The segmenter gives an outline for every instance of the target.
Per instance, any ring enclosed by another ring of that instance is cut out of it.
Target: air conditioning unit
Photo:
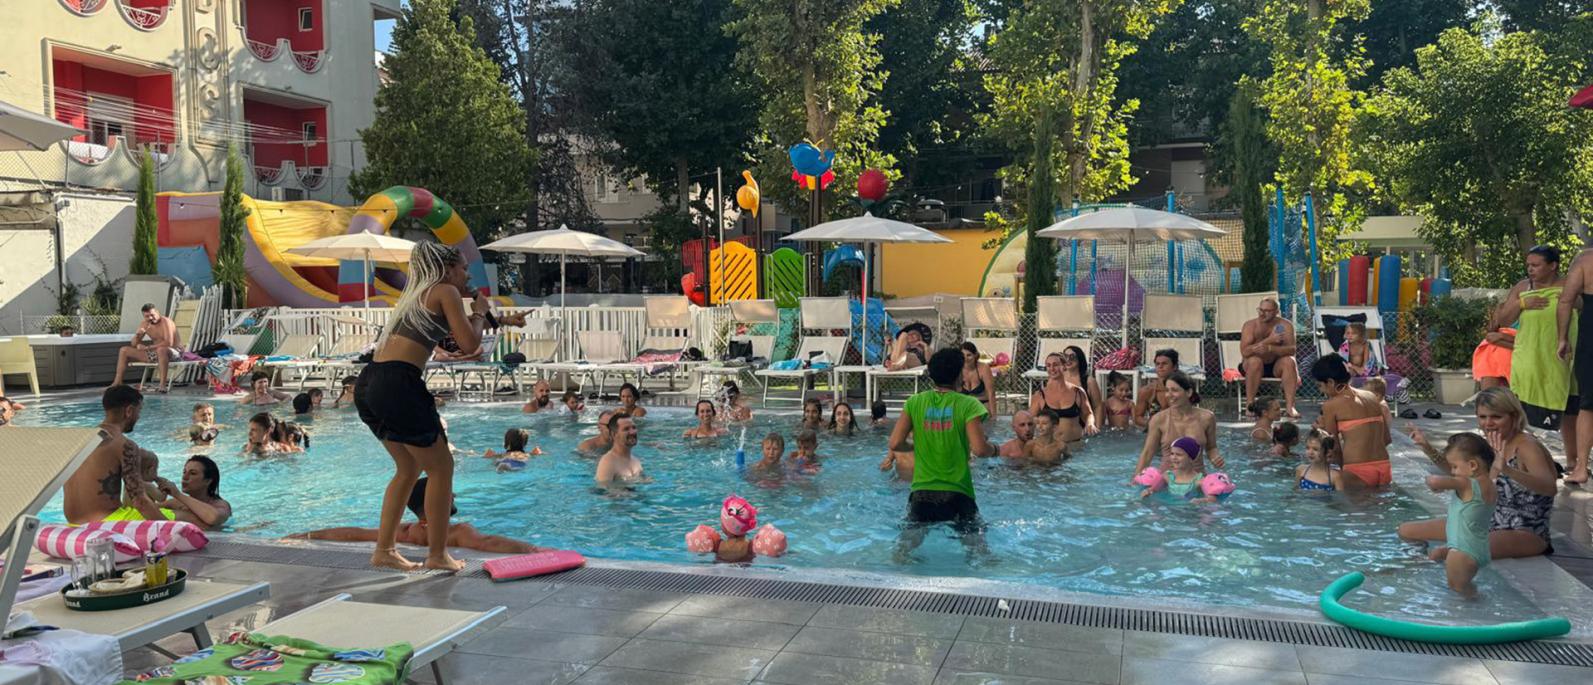
[[[281,187],[272,187],[270,190],[270,200],[280,202],[286,200],[285,189]]]

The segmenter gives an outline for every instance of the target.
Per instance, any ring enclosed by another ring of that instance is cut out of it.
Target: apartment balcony
[[[115,0],[124,18],[132,25],[142,30],[150,31],[158,28],[165,23],[172,7],[172,0]],[[80,4],[90,4],[85,1]]]
[[[246,88],[243,101],[244,128],[248,131],[250,141],[246,149],[257,183],[273,187],[285,184],[307,190],[316,190],[325,186],[330,164],[330,147],[327,140],[329,108],[325,102],[275,92]]]
[[[82,16],[88,16],[97,12],[108,4],[112,0],[61,0],[62,4],[68,9]]]
[[[282,59],[291,63],[303,73],[314,73],[320,70],[326,56],[325,25],[326,14],[321,0],[242,0],[244,41],[255,58],[267,62]]]
[[[48,93],[55,118],[88,132],[67,142],[65,149],[71,158],[84,165],[99,165],[108,161],[120,151],[136,164],[141,150],[150,149],[159,165],[167,163],[179,130],[177,114],[173,105],[175,93],[172,73],[133,62],[58,48],[53,51],[51,62],[53,84]]]

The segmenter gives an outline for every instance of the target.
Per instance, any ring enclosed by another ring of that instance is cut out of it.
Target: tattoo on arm
[[[130,495],[136,496],[144,492],[144,485],[141,466],[142,456],[145,452],[130,440],[125,440],[120,460],[121,480],[126,492]]]

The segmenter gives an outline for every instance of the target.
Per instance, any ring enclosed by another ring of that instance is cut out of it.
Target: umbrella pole
[[[867,366],[867,335],[868,325],[867,321],[868,309],[869,273],[869,244],[865,242],[861,245],[863,249],[862,280],[861,292],[862,296],[860,310],[860,338],[858,343],[862,364]]]
[[[363,282],[364,298],[364,308],[368,311],[371,297],[371,280],[370,257],[369,250],[364,250],[363,273],[364,278]]]
[[[1129,231],[1128,258],[1124,266],[1123,295],[1121,315],[1122,337],[1122,348],[1127,348],[1129,336],[1128,330],[1130,286],[1131,282],[1130,276],[1135,250],[1135,238],[1134,231]],[[1082,379],[1087,383],[1089,379]]]
[[[560,305],[561,309],[565,308],[566,274],[566,261],[567,255],[560,252]]]

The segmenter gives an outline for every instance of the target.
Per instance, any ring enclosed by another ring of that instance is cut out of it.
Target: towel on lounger
[[[153,669],[122,683],[148,683],[158,685],[182,685],[186,683],[247,683],[251,685],[267,685],[309,683],[345,683],[349,685],[397,684],[404,681],[404,669],[414,650],[410,645],[403,643],[377,649],[338,649],[299,639],[240,632],[209,648],[199,650],[168,665]]]

